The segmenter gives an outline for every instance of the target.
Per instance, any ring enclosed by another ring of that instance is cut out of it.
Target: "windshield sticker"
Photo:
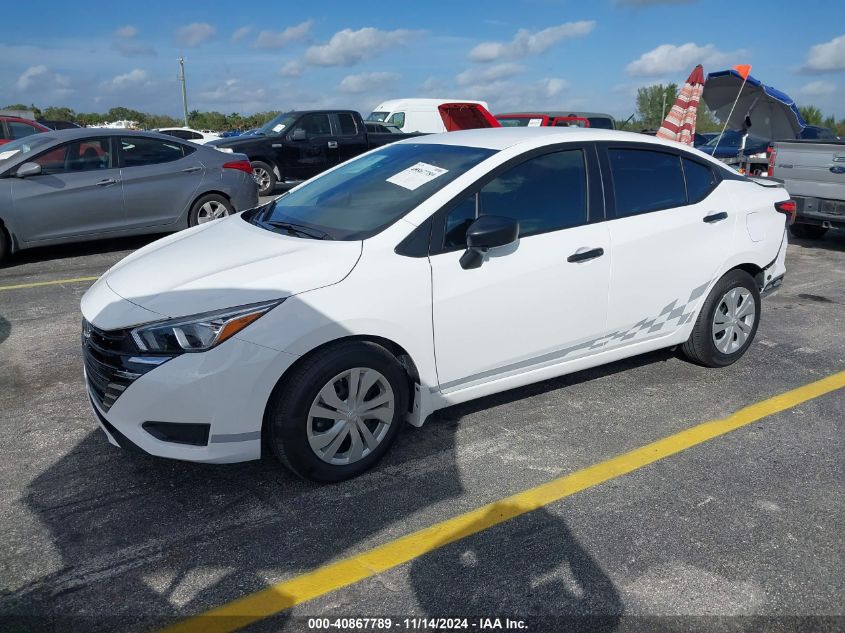
[[[0,160],[4,160],[9,158],[17,153],[18,153],[19,150],[7,150],[9,151],[0,152]]]
[[[412,191],[442,175],[448,171],[448,170],[422,162],[419,162],[414,165],[390,177],[386,181]]]
[[[286,124],[279,124],[275,125],[272,129],[273,132],[278,133],[282,131],[286,126],[284,125]]]
[[[542,125],[542,119],[538,118],[533,118],[529,120],[527,127],[538,127]]]

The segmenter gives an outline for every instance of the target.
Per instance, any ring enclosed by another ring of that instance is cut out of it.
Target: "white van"
[[[419,132],[424,133],[438,133],[448,131],[439,109],[440,105],[455,103],[481,105],[485,110],[489,110],[487,102],[462,99],[409,98],[390,100],[380,103],[366,119],[370,121],[389,123],[397,126],[405,133]]]

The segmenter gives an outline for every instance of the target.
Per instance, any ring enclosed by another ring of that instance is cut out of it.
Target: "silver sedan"
[[[121,236],[175,231],[223,217],[258,205],[257,187],[246,155],[228,153],[159,134],[118,130],[81,128],[31,135],[0,147],[0,261],[14,251],[37,246]]]

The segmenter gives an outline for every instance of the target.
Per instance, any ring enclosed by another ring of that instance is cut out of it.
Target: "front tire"
[[[269,444],[278,459],[300,477],[320,482],[339,482],[363,473],[381,459],[395,439],[407,408],[408,384],[404,370],[386,349],[373,343],[354,341],[339,344],[318,352],[304,362],[274,393],[268,408],[267,429]]]
[[[258,192],[259,196],[270,196],[274,191],[277,183],[277,179],[274,170],[272,166],[262,161],[251,161],[253,171],[253,175],[259,187]]]
[[[234,208],[229,200],[223,196],[218,194],[208,194],[199,198],[192,207],[189,217],[189,226],[193,227],[217,219],[221,219],[230,215],[234,212]]]
[[[747,350],[754,338],[758,327],[761,308],[760,293],[756,282],[753,277],[743,270],[735,269],[725,274],[716,284],[703,304],[690,337],[682,347],[682,351],[687,358],[694,362],[709,367],[725,367],[737,361]]]
[[[828,229],[822,226],[807,224],[794,224],[790,226],[790,232],[796,237],[804,239],[820,239],[825,235]]]
[[[7,233],[1,222],[0,224],[0,267],[4,264],[8,258],[11,252],[11,242]]]

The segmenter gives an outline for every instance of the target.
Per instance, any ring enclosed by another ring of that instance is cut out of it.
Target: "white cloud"
[[[234,31],[231,37],[232,42],[238,42],[245,38],[252,30],[252,28],[248,26],[244,26],[239,28]]]
[[[837,90],[837,86],[835,83],[826,81],[813,81],[800,88],[798,92],[803,95],[811,97],[816,96],[824,96],[834,94]]]
[[[126,25],[115,30],[112,34],[113,41],[112,44],[113,48],[126,57],[153,56],[156,54],[155,50],[148,44],[138,41],[139,30],[134,26],[130,25]]]
[[[16,87],[20,90],[27,90],[39,83],[50,75],[48,68],[44,65],[38,65],[27,68],[19,77],[16,83]]]
[[[345,29],[334,34],[326,44],[312,46],[305,52],[305,61],[312,65],[325,66],[350,66],[368,59],[384,51],[394,47],[403,45],[422,32],[403,29],[391,31],[385,31],[371,27],[366,27],[356,31]]]
[[[149,83],[147,72],[141,69],[134,69],[127,73],[115,76],[109,83],[109,87],[113,89],[124,89]]]
[[[463,86],[488,82],[492,82],[516,75],[524,70],[524,66],[514,63],[502,63],[482,68],[471,68],[464,71],[456,76],[456,81],[459,86]]]
[[[136,37],[138,33],[138,29],[135,27],[130,25],[126,25],[115,30],[113,34],[115,37],[120,38],[130,39]]]
[[[568,91],[570,85],[564,78],[548,77],[532,82],[521,82],[510,80],[502,80],[490,82],[482,82],[461,87],[461,97],[487,101],[495,112],[524,111],[527,103],[535,110],[576,110],[587,109],[585,99],[571,96]]]
[[[711,65],[719,66],[733,62],[738,63],[747,53],[742,50],[730,52],[721,52],[712,44],[701,46],[691,42],[679,46],[668,44],[663,44],[643,54],[636,60],[627,65],[626,70],[631,76],[657,76],[687,71],[691,71],[696,64]]]
[[[527,29],[520,29],[510,42],[484,42],[474,47],[470,52],[469,56],[471,60],[479,62],[490,62],[504,58],[511,59],[524,57],[530,54],[541,54],[559,42],[564,40],[587,35],[595,28],[596,22],[591,20],[566,23],[535,32],[531,32]]]
[[[260,32],[255,44],[256,48],[271,49],[276,49],[281,48],[291,43],[303,40],[308,37],[313,21],[309,20],[294,26],[288,27],[279,32],[264,30]]]
[[[831,41],[812,46],[808,52],[805,65],[802,69],[808,72],[831,72],[845,70],[845,34],[832,39]]]
[[[386,72],[367,72],[365,73],[355,74],[349,75],[343,78],[339,85],[339,91],[346,93],[361,93],[381,88],[400,79],[400,75],[396,73]]]
[[[220,83],[216,83],[213,87],[200,92],[199,97],[204,100],[215,103],[235,103],[242,102],[259,101],[263,100],[266,95],[266,90],[262,87],[258,87],[247,84],[238,79],[229,79]]]
[[[213,37],[216,33],[216,28],[207,23],[196,22],[179,28],[176,32],[176,39],[178,44],[191,48],[196,47]]]
[[[280,75],[284,77],[299,77],[303,74],[304,67],[301,61],[297,60],[291,60],[284,64],[279,71]]]

